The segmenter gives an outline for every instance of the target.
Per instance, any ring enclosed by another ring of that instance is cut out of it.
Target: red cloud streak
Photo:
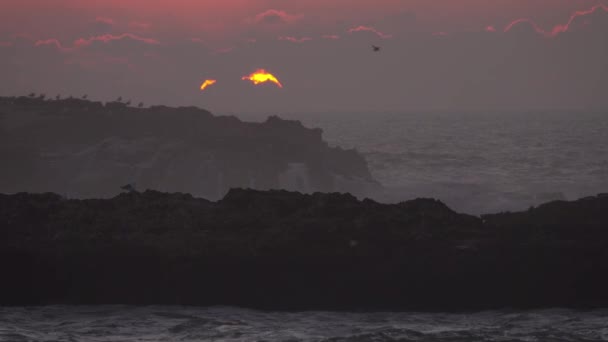
[[[253,21],[256,23],[277,24],[282,23],[292,23],[298,21],[303,16],[299,15],[293,15],[286,12],[282,10],[270,9],[256,15]]]
[[[153,45],[160,45],[160,42],[154,39],[148,38],[144,38],[133,34],[127,33],[119,35],[113,35],[109,34],[93,37],[86,39],[82,38],[75,41],[74,44],[75,47],[79,47],[91,45],[92,43],[97,41],[99,42],[108,43],[112,41],[121,40],[128,38],[148,44]]]
[[[287,41],[295,43],[301,43],[312,40],[313,39],[309,37],[295,38],[297,37],[287,36],[281,36],[277,38],[279,39],[277,40],[286,41]]]
[[[113,41],[122,40],[127,38],[148,44],[153,45],[160,45],[160,42],[154,39],[148,38],[144,38],[128,33],[120,35],[114,35],[108,34],[99,36],[91,37],[87,39],[81,38],[75,41],[74,42],[72,47],[64,47],[59,40],[54,38],[43,40],[39,40],[35,42],[35,46],[41,46],[50,45],[55,46],[58,50],[66,52],[73,51],[78,48],[89,46],[95,42],[99,42],[108,43]]]
[[[325,39],[335,40],[340,39],[340,36],[338,35],[323,35],[322,38]]]
[[[573,23],[577,18],[587,16],[592,14],[601,9],[608,13],[608,6],[603,4],[599,4],[589,9],[585,10],[580,10],[576,11],[570,15],[569,20],[565,24],[561,24],[555,25],[549,32],[543,29],[533,21],[530,19],[524,18],[518,19],[510,23],[504,28],[503,32],[509,32],[515,26],[521,23],[529,23],[534,29],[538,33],[546,37],[555,37],[562,33],[569,31]]]
[[[350,33],[365,31],[374,33],[375,34],[382,39],[387,39],[392,37],[392,35],[383,33],[384,32],[379,31],[373,27],[360,25],[360,26],[355,27],[348,30],[347,32]]]
[[[47,45],[55,46],[58,50],[63,51],[70,51],[74,49],[75,48],[71,48],[63,47],[61,43],[58,39],[49,39],[36,41],[34,45],[38,47],[39,46],[49,46]]]

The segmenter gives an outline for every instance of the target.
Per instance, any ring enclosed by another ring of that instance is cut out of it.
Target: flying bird
[[[372,48],[374,52],[379,52],[381,49],[381,47],[374,45],[372,45]]]

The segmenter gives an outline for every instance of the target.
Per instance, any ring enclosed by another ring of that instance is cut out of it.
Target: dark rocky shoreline
[[[263,191],[232,189],[221,201],[213,202],[183,194],[148,191],[141,193],[125,193],[110,199],[73,200],[52,193],[0,195],[0,266],[3,275],[0,284],[0,305],[101,304],[233,305],[265,309],[400,310],[469,310],[560,307],[587,308],[608,307],[608,196],[600,195],[570,202],[556,201],[522,212],[485,215],[478,217],[456,213],[435,199],[419,199],[392,205],[357,199],[349,194],[319,193],[308,195],[284,191]]]
[[[216,116],[202,108],[157,106],[138,108],[122,102],[98,102],[82,99],[52,99],[22,96],[18,97],[0,97],[0,159],[9,161],[0,169],[0,192],[54,192],[73,198],[112,198],[120,192],[120,186],[129,183],[136,183],[138,188],[172,192],[188,192],[196,196],[216,200],[222,198],[230,188],[281,189],[303,192],[347,192],[363,197],[381,189],[380,184],[373,179],[364,158],[356,151],[329,146],[323,139],[321,129],[304,127],[300,122],[287,120],[272,116],[262,123],[246,122],[232,116]]]

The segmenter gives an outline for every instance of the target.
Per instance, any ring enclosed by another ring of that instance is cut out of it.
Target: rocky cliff
[[[138,189],[152,189],[171,192],[186,192],[209,199],[220,199],[231,187],[243,187],[259,189],[285,189],[303,192],[326,191],[349,192],[363,197],[380,186],[371,177],[364,159],[356,151],[330,147],[322,138],[322,130],[306,128],[296,121],[287,121],[274,116],[262,123],[243,122],[234,117],[216,116],[202,109],[191,107],[172,108],[163,106],[135,108],[120,102],[101,103],[80,99],[47,100],[33,97],[0,97],[0,159],[4,161],[0,174],[0,192],[11,193],[23,191],[38,192],[54,192],[74,198],[111,197],[120,192],[120,186],[134,182]]]
[[[30,194],[0,195],[0,305],[49,304],[105,304],[110,303],[151,304],[233,305],[277,309],[383,309],[472,310],[512,307],[607,307],[608,300],[608,196],[600,195],[571,202],[560,201],[548,203],[524,212],[494,214],[477,217],[456,213],[436,199],[419,199],[392,205],[357,199],[347,194],[304,194],[282,191],[260,191],[234,189],[219,201],[213,202],[178,193],[171,194],[151,191],[126,193],[110,199],[81,200],[67,199],[55,194]]]

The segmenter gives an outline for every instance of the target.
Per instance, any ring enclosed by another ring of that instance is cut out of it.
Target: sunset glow
[[[110,99],[118,97],[118,90],[139,102],[194,104],[222,112],[251,111],[358,110],[389,107],[393,110],[487,109],[522,108],[608,108],[608,69],[605,62],[608,58],[608,0],[435,0],[322,1],[318,0],[272,1],[264,0],[175,0],[115,0],[93,1],[71,0],[3,0],[0,24],[0,72],[5,82],[0,82],[0,94],[75,94],[83,92]],[[279,95],[271,101],[261,101],[260,94]],[[133,85],[133,94],[127,95],[127,85]],[[242,101],[232,101],[237,95]]]
[[[280,88],[283,88],[283,86],[279,80],[272,74],[263,69],[258,69],[253,73],[247,76],[243,76],[241,80],[247,80],[251,81],[254,85],[257,85],[262,83],[271,82],[275,84]]]
[[[578,10],[574,12],[570,15],[569,19],[566,23],[562,24],[558,24],[554,26],[551,30],[545,30],[541,28],[538,24],[530,19],[524,18],[515,20],[510,23],[505,27],[504,32],[509,32],[515,26],[521,23],[527,23],[532,26],[535,31],[539,34],[544,36],[552,38],[557,36],[562,33],[568,32],[571,28],[576,19],[594,14],[598,11],[602,10],[608,14],[608,5],[599,4],[597,5],[585,10]]]
[[[208,79],[204,81],[200,87],[200,90],[204,90],[208,87],[216,83],[217,81],[212,79]]]

